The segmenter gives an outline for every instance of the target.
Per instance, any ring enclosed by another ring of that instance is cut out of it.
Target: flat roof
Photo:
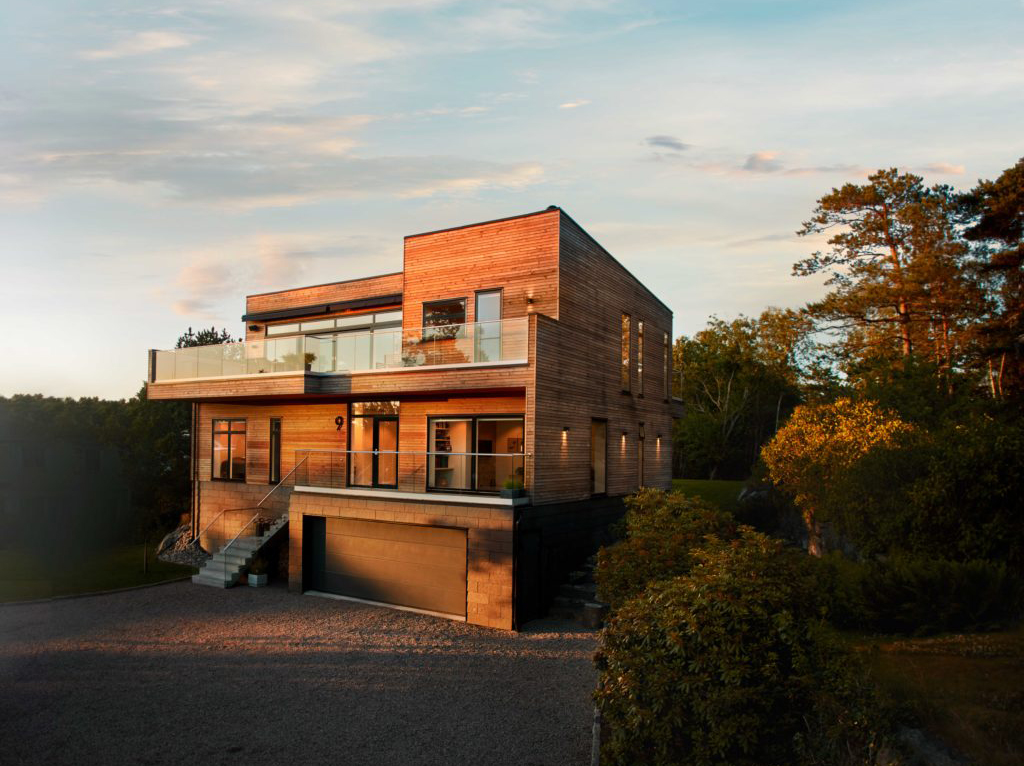
[[[288,288],[260,293],[247,294],[245,298],[259,297],[306,289],[367,281],[385,277],[403,275],[405,271],[398,271],[364,277],[303,286]]]

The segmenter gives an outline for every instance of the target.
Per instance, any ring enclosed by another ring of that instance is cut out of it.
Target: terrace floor
[[[0,750],[4,763],[88,764],[262,763],[415,764],[522,764],[534,766],[589,763],[592,690],[597,679],[591,660],[598,634],[558,620],[536,621],[516,635],[436,618],[350,602],[289,594],[283,587],[216,589],[178,582],[142,590],[44,603],[0,606]]]

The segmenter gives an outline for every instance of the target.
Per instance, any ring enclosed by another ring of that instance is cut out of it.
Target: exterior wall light
[[[571,431],[570,426],[566,426],[563,426],[562,431],[563,433],[567,433]]]
[[[250,331],[257,331],[261,329],[260,325],[256,324],[251,324],[247,326]]]

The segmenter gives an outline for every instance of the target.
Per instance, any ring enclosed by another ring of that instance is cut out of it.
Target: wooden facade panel
[[[365,298],[403,293],[403,273],[396,273],[320,285],[284,290],[268,293],[246,296],[246,313],[256,313]]]
[[[248,502],[249,486],[256,485],[269,488],[270,418],[281,418],[281,476],[286,476],[296,465],[296,451],[309,450],[343,451],[348,449],[349,409],[347,401],[333,403],[271,404],[238,404],[204,403],[199,405],[198,472],[200,481],[209,481],[222,490],[217,496],[237,490],[239,505]],[[426,492],[426,458],[427,444],[428,417],[492,414],[524,414],[526,397],[520,393],[506,396],[448,397],[400,401],[398,434],[400,450],[415,454],[399,455],[398,489],[413,492]],[[246,482],[212,481],[212,422],[222,418],[244,418],[246,422]],[[313,455],[295,476],[297,484],[308,478],[339,486],[347,485],[348,462],[344,457],[322,458]],[[345,419],[340,429],[335,425],[338,415]]]
[[[422,327],[422,306],[424,302],[449,298],[466,298],[467,322],[475,322],[475,295],[478,290],[502,289],[502,318],[525,317],[533,312],[558,317],[558,229],[559,211],[553,210],[532,215],[453,230],[407,237],[404,246],[404,327],[408,329]]]

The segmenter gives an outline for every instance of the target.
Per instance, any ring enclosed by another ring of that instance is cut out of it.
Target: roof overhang
[[[344,311],[377,308],[402,304],[402,293],[327,303],[308,306],[260,312],[248,313],[242,316],[242,321],[272,321],[276,320],[319,315]]]

